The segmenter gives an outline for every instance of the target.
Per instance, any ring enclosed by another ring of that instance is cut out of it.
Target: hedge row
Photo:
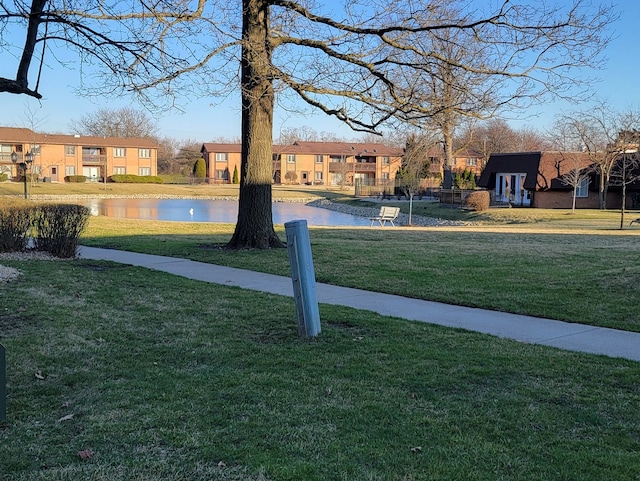
[[[85,183],[87,180],[87,176],[81,175],[73,175],[69,176],[65,176],[63,180],[67,183]]]
[[[64,258],[75,258],[79,238],[87,224],[90,214],[90,209],[84,206],[67,204],[34,204],[26,201],[10,200],[3,200],[0,206],[0,252],[15,252],[27,250],[29,238],[33,236],[33,245],[35,250],[48,252],[57,257]]]
[[[117,174],[113,175],[109,178],[112,182],[119,183],[154,183],[159,184],[163,183],[163,179],[158,176],[141,176],[129,174]]]

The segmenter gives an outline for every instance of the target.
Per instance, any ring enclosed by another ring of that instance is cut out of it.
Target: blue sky
[[[2,115],[1,126],[30,127],[34,118],[36,131],[52,133],[70,133],[70,123],[103,107],[114,108],[129,106],[144,109],[129,98],[105,98],[98,101],[79,97],[74,94],[74,88],[79,82],[78,74],[62,68],[44,71],[40,89],[44,98],[40,100],[0,92],[0,102]],[[614,110],[625,110],[631,108],[640,108],[638,90],[640,70],[636,49],[640,48],[640,28],[637,23],[640,16],[640,2],[636,0],[620,0],[616,5],[622,16],[612,27],[614,38],[607,51],[608,60],[604,69],[593,73],[601,80],[595,86],[594,98],[606,100]],[[158,123],[160,135],[183,140],[190,139],[201,143],[226,137],[229,141],[240,137],[240,103],[236,95],[220,104],[212,105],[212,99],[183,98],[184,112],[169,112],[153,117]],[[274,125],[274,138],[281,129],[308,126],[318,132],[333,132],[345,138],[357,138],[358,134],[350,130],[340,122],[321,114],[305,116],[277,110]],[[527,124],[542,130],[550,128],[555,115],[560,112],[573,110],[580,107],[556,102],[537,107],[529,111],[526,120],[512,122],[515,128]],[[16,73],[6,71],[6,64],[0,75],[12,77]],[[13,69],[16,63],[10,62]]]

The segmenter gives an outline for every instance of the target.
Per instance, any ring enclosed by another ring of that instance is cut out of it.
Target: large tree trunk
[[[441,129],[443,144],[444,161],[443,164],[443,183],[442,185],[444,189],[451,189],[453,186],[453,176],[452,169],[454,164],[453,143],[453,134],[451,125],[447,120],[441,124]]]
[[[452,170],[455,162],[453,150],[453,130],[449,122],[444,122],[441,129],[443,138],[444,160],[444,170]]]
[[[232,249],[285,247],[275,232],[272,217],[272,134],[274,99],[274,91],[270,73],[271,50],[269,46],[269,2],[264,0],[243,0],[243,36],[241,72],[242,118],[242,148],[238,218],[234,234],[227,247]]]

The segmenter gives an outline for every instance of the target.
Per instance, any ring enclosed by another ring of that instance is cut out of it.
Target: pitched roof
[[[528,190],[533,190],[536,186],[536,180],[542,152],[526,152],[522,153],[500,153],[491,155],[482,173],[477,185],[486,188],[494,188],[497,173],[522,173],[526,174],[524,188]]]
[[[229,153],[241,153],[241,144],[216,143],[204,143],[200,151],[205,150],[208,152]]]
[[[314,154],[337,155],[335,156],[346,155],[400,156],[404,153],[402,149],[389,147],[383,144],[371,143],[329,142],[295,142],[294,144],[286,145],[273,145],[273,151],[282,154]],[[216,152],[237,153],[241,153],[241,144],[203,143],[203,149],[209,152]]]
[[[124,147],[134,147],[157,148],[157,143],[153,139],[147,138],[102,137],[73,135],[38,133],[26,128],[0,127],[0,142],[17,143],[32,143],[46,145],[68,145],[109,147],[113,146]]]
[[[587,154],[580,152],[556,152],[546,151],[544,152],[500,153],[491,155],[478,182],[478,186],[486,188],[494,188],[496,180],[496,174],[501,173],[526,174],[524,188],[528,190],[537,190],[560,189],[569,188],[560,179],[576,167],[583,169],[590,166],[591,162]]]

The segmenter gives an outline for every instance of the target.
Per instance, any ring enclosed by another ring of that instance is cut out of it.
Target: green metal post
[[[318,336],[321,330],[318,304],[316,294],[316,286],[312,255],[309,234],[306,220],[296,220],[285,223],[285,229],[290,263],[299,333],[301,337],[309,338]]]

